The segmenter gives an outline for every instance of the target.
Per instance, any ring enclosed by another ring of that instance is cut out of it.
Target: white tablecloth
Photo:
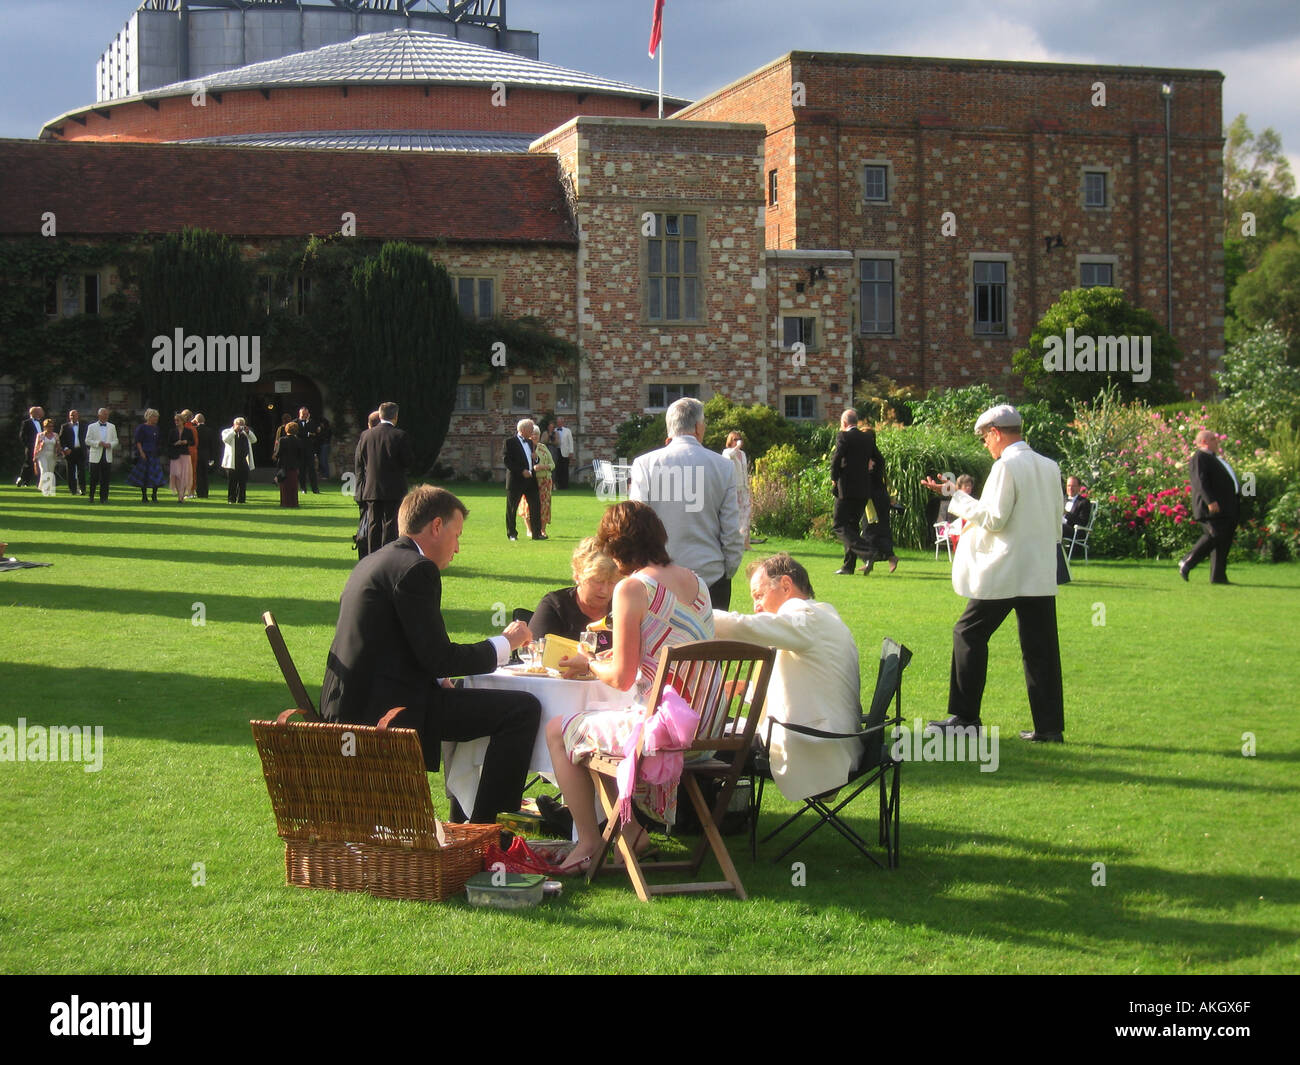
[[[525,691],[537,697],[543,709],[529,764],[529,772],[553,778],[553,768],[545,737],[547,723],[554,717],[563,717],[598,703],[612,708],[630,705],[631,695],[596,681],[578,681],[513,673],[503,668],[493,673],[464,678],[464,686],[471,689]],[[473,810],[482,766],[489,740],[485,737],[473,741],[443,744],[443,767],[447,792],[454,797],[467,814]]]

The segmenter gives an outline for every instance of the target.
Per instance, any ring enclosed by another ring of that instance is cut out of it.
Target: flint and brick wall
[[[767,242],[770,247],[847,250],[857,257],[895,259],[894,334],[856,337],[859,364],[920,387],[957,387],[1010,374],[1012,352],[1025,345],[1032,327],[1063,290],[1078,286],[1080,257],[1113,261],[1115,286],[1169,327],[1184,354],[1175,379],[1184,392],[1212,392],[1211,372],[1222,356],[1223,270],[1218,238],[1221,224],[1221,74],[1212,72],[792,53],[679,113],[678,119],[764,123],[767,129],[764,171],[778,170],[778,206],[768,211]],[[975,336],[971,261],[986,256],[1007,261],[1009,299],[1006,335]],[[1173,320],[1166,323],[1164,82],[1172,85]],[[866,164],[888,167],[889,193],[885,203],[866,202],[862,182]],[[1083,204],[1083,171],[1107,173],[1107,207],[1091,208]],[[1105,106],[1095,106],[1099,81],[1104,86]],[[955,232],[944,234],[945,211]],[[1046,247],[1059,233],[1063,247]]]

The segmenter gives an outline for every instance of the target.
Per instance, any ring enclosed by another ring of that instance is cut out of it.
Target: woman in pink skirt
[[[190,461],[190,449],[195,443],[193,431],[187,427],[182,412],[174,415],[174,427],[168,433],[167,452],[170,460],[169,467],[169,486],[177,495],[177,503],[183,503],[190,492],[193,482],[193,468]]]
[[[589,661],[582,653],[560,662],[567,675],[582,675],[588,670],[605,683],[628,693],[637,688],[627,708],[591,709],[547,723],[547,740],[556,777],[574,820],[579,837],[564,870],[581,873],[601,847],[601,832],[596,822],[594,786],[584,762],[593,752],[619,753],[637,723],[648,715],[641,701],[652,684],[663,647],[713,638],[712,609],[707,587],[695,572],[672,563],[666,551],[667,532],[652,508],[643,502],[625,501],[607,509],[596,536],[597,547],[613,560],[624,577],[615,588],[612,601],[613,645],[609,658]],[[654,818],[670,824],[675,820],[676,789],[656,786],[638,790],[637,803]],[[639,826],[630,841],[639,853],[648,847],[649,839]]]

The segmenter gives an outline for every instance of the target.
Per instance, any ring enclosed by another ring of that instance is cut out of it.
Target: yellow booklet
[[[580,645],[575,641],[552,633],[546,637],[546,646],[543,658],[543,665],[549,668],[559,668],[560,659],[571,657],[581,651]]]

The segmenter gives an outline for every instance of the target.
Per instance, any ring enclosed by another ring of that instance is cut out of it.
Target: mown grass
[[[117,485],[108,508],[3,487],[0,535],[18,556],[54,565],[0,575],[0,723],[100,724],[107,737],[103,771],[87,774],[80,765],[1,762],[0,969],[6,972],[835,972],[1294,972],[1300,923],[1300,842],[1294,828],[1300,748],[1295,614],[1300,566],[1234,566],[1230,588],[1180,582],[1172,564],[1097,562],[1077,567],[1058,604],[1066,680],[1067,745],[1042,749],[1014,738],[1030,722],[1013,623],[995,637],[984,718],[1003,730],[998,771],[982,774],[974,763],[912,763],[903,768],[902,867],[884,873],[824,832],[781,865],[736,854],[751,901],[701,896],[638,903],[622,881],[568,885],[563,897],[530,912],[500,913],[289,888],[248,719],[273,716],[288,700],[258,623],[262,609],[275,610],[309,688],[318,686],[351,554],[355,506],[339,493],[310,496],[299,512],[278,510],[269,487],[255,487],[245,509],[223,502],[143,506]],[[951,626],[960,610],[944,561],[909,553],[895,576],[838,577],[832,544],[769,542],[750,554],[788,548],[809,565],[819,595],[835,604],[857,636],[865,675],[872,678],[881,636],[894,636],[916,652],[903,686],[908,719],[944,713]],[[445,616],[455,639],[472,640],[494,630],[494,615],[568,582],[568,553],[596,525],[601,505],[588,491],[557,492],[550,543],[505,542],[499,488],[454,485],[473,511],[445,585]],[[1252,733],[1257,753],[1243,757],[1243,734]],[[775,798],[765,824],[790,807]],[[853,819],[869,833],[867,805]],[[748,608],[739,579],[734,605]]]

